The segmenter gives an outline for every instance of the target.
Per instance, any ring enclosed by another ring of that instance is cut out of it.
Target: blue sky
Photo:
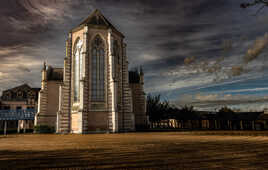
[[[168,100],[179,106],[186,104],[193,105],[198,109],[207,110],[214,110],[226,105],[240,110],[262,110],[267,107],[268,95],[268,62],[267,57],[268,31],[268,9],[264,8],[257,16],[258,6],[247,9],[241,9],[239,4],[250,0],[201,0],[197,1],[179,0],[156,0],[152,1],[148,0],[125,1],[107,0],[11,0],[1,2],[0,9],[0,22],[5,24],[0,25],[0,91],[23,83],[27,83],[35,87],[40,87],[41,75],[40,71],[44,60],[54,67],[63,67],[63,61],[65,53],[65,42],[68,31],[76,26],[91,13],[96,7],[125,35],[130,70],[142,66],[145,72],[145,90],[147,94],[161,94],[163,100]]]

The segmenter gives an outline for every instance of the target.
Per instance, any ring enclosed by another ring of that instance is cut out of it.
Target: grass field
[[[50,168],[61,169],[67,168],[86,169],[84,168],[93,169],[97,168],[102,169],[126,169],[130,168],[137,169],[226,169],[268,169],[268,132],[216,132],[208,131],[206,132],[165,132],[143,133],[109,134],[69,135],[39,135],[33,134],[0,136],[0,169],[13,169],[17,168],[28,169],[43,169]]]

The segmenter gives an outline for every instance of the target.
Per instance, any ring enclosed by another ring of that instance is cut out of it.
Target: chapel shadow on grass
[[[9,169],[14,169],[12,168],[21,169],[29,169],[52,168],[62,168],[79,167],[81,168],[91,166],[96,166],[99,164],[96,162],[91,162],[91,154],[101,153],[105,151],[102,149],[92,149],[90,150],[67,150],[45,151],[39,151],[41,152],[33,151],[7,151],[9,150],[0,151],[0,169],[4,168]],[[88,155],[87,157],[83,155]]]
[[[261,136],[256,137],[248,136],[203,135],[195,135],[190,132],[156,132],[152,133],[135,133],[113,134],[75,135],[53,135],[47,134],[43,135],[8,135],[7,137],[0,139],[0,169],[42,169],[51,168],[104,169],[120,169],[133,168],[140,169],[144,168],[159,169],[230,169],[268,169],[268,138]]]
[[[90,149],[86,148],[82,149],[73,149],[44,151],[20,151],[0,150],[0,169],[30,169],[63,168],[74,168],[83,169],[87,168],[92,169],[98,168],[103,169],[115,169],[134,168],[139,169],[143,168],[160,169],[192,169],[196,168],[201,169],[209,169],[252,168],[268,168],[268,154],[267,150],[268,144],[264,142],[260,143],[254,143],[247,141],[189,141],[180,140],[172,142],[152,142],[141,145],[130,143],[109,148],[99,147]]]
[[[0,162],[0,169],[40,169],[53,168],[57,169],[62,168],[77,168],[82,169],[86,168],[93,169],[97,168],[104,169],[132,168],[150,168],[154,167],[154,169],[159,168],[167,168],[170,166],[176,167],[178,166],[176,162],[167,164],[163,163],[163,161],[160,157],[155,160],[148,159],[140,160],[136,160],[126,159],[126,157],[122,157],[119,159],[112,154],[108,157],[100,158],[97,154],[101,154],[105,151],[102,149],[95,149],[93,150],[71,150],[32,152],[31,151],[19,152],[1,151],[0,153],[1,157]],[[4,159],[9,158],[11,159]]]

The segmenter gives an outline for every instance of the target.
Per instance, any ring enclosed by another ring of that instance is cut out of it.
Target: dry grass
[[[126,169],[130,168],[137,169],[224,169],[268,169],[268,139],[265,135],[251,136],[244,135],[243,132],[238,132],[234,135],[227,134],[227,132],[161,132],[156,133],[138,133],[116,134],[67,135],[10,135],[6,137],[0,135],[0,169],[13,169],[17,168],[28,169],[43,169],[52,168],[62,169],[67,168],[86,169]],[[259,132],[264,134],[268,132]],[[244,132],[245,134],[250,132]]]

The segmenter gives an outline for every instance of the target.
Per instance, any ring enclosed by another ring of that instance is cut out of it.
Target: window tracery
[[[101,102],[99,101],[104,101],[105,95],[104,80],[105,60],[105,54],[104,45],[103,41],[99,35],[97,35],[93,41],[92,46],[91,57],[92,55],[91,72],[91,97],[92,101]]]

